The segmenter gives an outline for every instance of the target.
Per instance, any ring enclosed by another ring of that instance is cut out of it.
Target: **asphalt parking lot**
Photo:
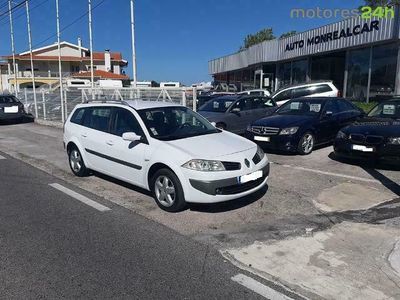
[[[395,298],[400,295],[399,278],[395,267],[397,254],[392,253],[400,236],[400,167],[374,166],[365,163],[351,163],[338,160],[333,156],[331,146],[320,148],[308,156],[267,154],[272,164],[268,187],[252,196],[235,201],[214,205],[191,205],[188,210],[174,214],[163,212],[156,205],[148,193],[132,186],[99,174],[86,178],[75,178],[70,172],[62,145],[62,129],[29,123],[16,125],[0,126],[0,151],[26,162],[74,185],[122,206],[194,239],[213,246],[235,264],[266,279],[278,282],[311,298],[334,298],[335,288],[347,280],[346,295],[351,298],[362,290],[362,285],[369,284],[370,289],[364,289],[363,298]],[[320,282],[316,282],[305,276],[314,272],[329,279],[331,283],[326,290]],[[384,271],[373,280],[367,276],[356,276],[372,266]],[[339,246],[339,250],[332,246],[348,238],[352,241]],[[303,270],[298,274],[286,271],[292,268]],[[376,238],[371,232],[379,235],[380,243],[376,248]],[[303,249],[297,253],[290,253],[289,249]],[[360,245],[363,254],[358,254],[356,245]],[[294,261],[300,256],[307,259],[299,259],[297,266]],[[388,257],[394,257],[395,262],[390,263]],[[340,269],[347,265],[345,273]],[[361,255],[366,261],[357,259]]]

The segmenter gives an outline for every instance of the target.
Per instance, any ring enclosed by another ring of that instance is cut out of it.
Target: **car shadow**
[[[253,203],[261,199],[267,192],[269,188],[267,184],[266,186],[255,192],[247,196],[237,199],[218,203],[210,204],[198,204],[190,203],[188,206],[189,210],[198,212],[211,213],[219,213],[232,211],[240,209]]]
[[[379,171],[400,171],[400,164],[389,164],[385,162],[375,161],[360,159],[354,159],[344,158],[336,156],[334,152],[329,153],[329,158],[335,161],[348,164],[362,168],[362,169],[388,189],[398,196],[400,196],[400,185],[389,178]]]

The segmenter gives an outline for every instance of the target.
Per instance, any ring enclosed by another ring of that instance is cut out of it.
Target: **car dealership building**
[[[345,97],[363,101],[371,101],[389,97],[393,95],[400,95],[400,73],[399,67],[400,51],[399,10],[397,9],[393,18],[379,18],[363,19],[359,17],[350,18],[331,24],[307,31],[285,38],[266,41],[234,54],[215,59],[209,62],[209,71],[216,83],[222,83],[222,86],[235,85],[239,90],[253,88],[265,88],[273,91],[285,85],[304,83],[317,80],[332,80]]]

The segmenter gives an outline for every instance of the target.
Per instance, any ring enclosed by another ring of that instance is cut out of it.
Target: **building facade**
[[[394,18],[378,18],[364,19],[360,17],[351,18],[304,32],[285,38],[266,41],[234,54],[215,59],[209,62],[209,73],[213,76],[216,83],[225,83],[225,86],[236,86],[238,90],[253,88],[264,88],[274,91],[283,86],[308,82],[316,80],[332,80],[345,97],[361,101],[372,101],[400,94],[400,76],[399,67],[400,51],[399,11],[396,7]]]
[[[3,56],[4,62],[0,65],[1,77],[1,85],[2,91],[14,91],[16,87],[18,91],[24,88],[32,88],[32,75],[30,59],[30,51],[21,53],[15,55],[15,68],[14,68],[12,55]],[[51,86],[59,84],[59,67],[58,46],[56,42],[55,44],[32,50],[36,88],[45,85]],[[90,52],[87,48],[83,48],[79,39],[77,44],[73,44],[65,41],[60,43],[61,51],[62,75],[65,80],[69,78],[90,78]],[[106,50],[103,52],[93,52],[93,67],[95,74],[95,79],[130,79],[124,73],[123,68],[127,66],[127,61],[122,58],[122,54],[118,52],[112,52]]]

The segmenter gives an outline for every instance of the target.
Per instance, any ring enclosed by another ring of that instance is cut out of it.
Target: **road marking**
[[[98,210],[102,212],[111,210],[111,209],[88,198],[80,194],[61,185],[57,183],[52,183],[54,184],[48,184],[52,187],[60,191],[81,202]]]
[[[6,159],[6,158],[0,155],[0,160],[2,160]]]
[[[267,299],[282,300],[293,300],[293,299],[267,286],[266,286],[250,277],[247,276],[243,274],[238,274],[231,278],[231,280],[232,280],[260,295]]]
[[[295,166],[282,164],[277,164],[287,168],[291,168],[304,171],[311,172],[319,174],[331,176],[344,178],[349,179],[357,180],[358,181],[374,183],[383,184],[379,181],[374,179],[371,179],[360,177],[348,175],[337,173],[328,172],[315,169],[311,169],[302,167]]]

